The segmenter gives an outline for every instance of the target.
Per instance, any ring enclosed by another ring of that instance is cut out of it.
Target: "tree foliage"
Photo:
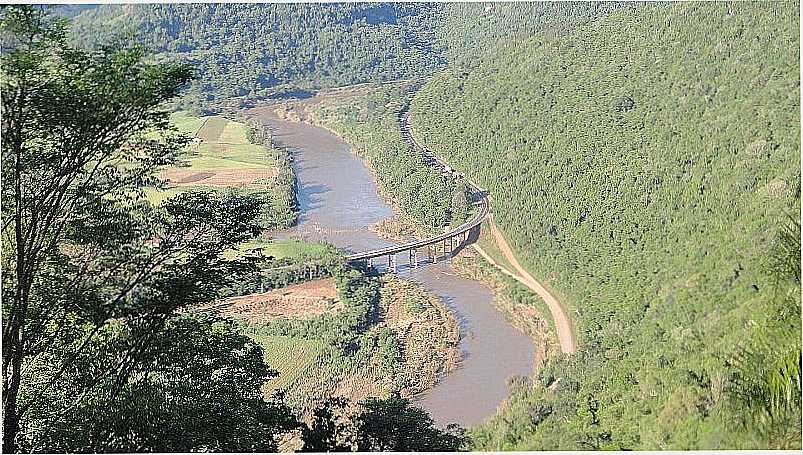
[[[552,359],[541,372],[537,391],[521,395],[475,433],[482,448],[662,449],[784,446],[784,442],[732,425],[739,415],[726,398],[735,373],[731,360],[745,336],[758,338],[753,325],[764,325],[764,313],[775,315],[775,280],[762,265],[787,212],[798,213],[800,201],[799,84],[799,23],[794,4],[654,4],[622,9],[561,34],[539,33],[529,40],[506,43],[482,58],[471,71],[445,70],[426,84],[412,102],[412,121],[419,138],[490,192],[493,214],[524,265],[549,284],[572,311],[581,349],[569,359]],[[801,345],[798,335],[775,358],[784,367],[762,366],[782,384],[795,376],[794,347]],[[552,410],[548,418],[529,423],[527,408],[546,401]],[[789,315],[790,333],[800,333],[800,319]],[[800,426],[787,423],[781,427],[799,435]],[[799,308],[799,295],[792,294],[788,307]],[[774,335],[766,340],[772,345],[780,327],[769,325]],[[794,271],[794,258],[780,266]]]
[[[304,446],[302,452],[354,451],[367,452],[389,451],[400,452],[420,451],[425,452],[446,452],[460,450],[465,442],[463,431],[457,427],[451,426],[445,430],[435,428],[434,423],[424,410],[411,405],[410,401],[397,395],[382,399],[372,398],[359,403],[356,410],[348,411],[341,400],[333,400],[315,411],[312,424],[304,431]]]
[[[63,25],[35,7],[6,7],[1,14],[4,49],[2,58],[3,162],[3,377],[4,451],[109,451],[226,449],[225,441],[237,432],[239,446],[265,450],[275,446],[265,431],[280,430],[288,421],[281,409],[258,399],[258,386],[267,374],[264,365],[253,362],[260,357],[240,336],[222,343],[217,329],[205,322],[173,319],[176,309],[211,300],[241,264],[223,259],[220,253],[258,233],[259,200],[243,196],[205,192],[180,194],[156,209],[144,200],[142,187],[157,184],[155,170],[173,162],[187,140],[170,129],[162,104],[177,94],[191,74],[186,66],[146,63],[141,48],[78,50],[65,44]],[[216,399],[234,400],[238,396],[243,400],[231,408],[256,423],[251,432],[231,427],[218,427]],[[180,412],[190,405],[205,409],[191,427]],[[188,388],[193,382],[208,394],[195,396]],[[238,356],[244,363],[239,374],[230,368]],[[139,426],[130,423],[144,414],[153,417]],[[180,336],[197,341],[191,346],[173,338]],[[205,436],[186,440],[174,439],[174,435]],[[233,389],[230,373],[236,373],[238,388]],[[202,354],[211,362],[191,363]]]

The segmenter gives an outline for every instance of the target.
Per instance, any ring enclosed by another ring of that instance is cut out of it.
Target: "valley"
[[[583,451],[801,449],[801,434],[800,33],[799,2],[724,2],[585,2],[11,5],[0,8],[0,89],[2,96],[2,195],[3,453],[59,453]]]

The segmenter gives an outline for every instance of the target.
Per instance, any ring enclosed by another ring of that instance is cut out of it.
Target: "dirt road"
[[[539,295],[545,301],[549,308],[553,318],[559,342],[562,352],[567,353],[573,353],[576,349],[576,344],[571,324],[563,308],[555,297],[525,270],[520,264],[516,258],[511,248],[489,214],[489,223],[493,237],[505,257],[515,269],[515,271],[508,271],[503,267],[498,264],[495,265]],[[485,253],[481,251],[482,255],[489,259]]]

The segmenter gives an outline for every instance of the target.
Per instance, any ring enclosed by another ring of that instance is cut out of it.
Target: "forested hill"
[[[195,98],[198,104],[226,98],[268,96],[275,92],[274,88],[292,83],[293,87],[312,88],[407,78],[429,73],[443,62],[430,48],[435,36],[429,23],[437,6],[426,4],[214,4],[106,5],[79,15],[73,23],[78,40],[106,39],[126,29],[142,42],[156,51],[171,57],[189,61],[196,65],[198,77],[189,93],[189,99]]]
[[[495,52],[498,47],[524,40],[539,32],[545,37],[555,37],[566,33],[578,25],[585,24],[596,18],[604,16],[617,9],[638,7],[642,3],[636,2],[497,2],[490,3],[468,2],[455,2],[443,4],[443,10],[436,28],[436,37],[439,48],[451,68],[469,68],[477,64],[486,53]]]
[[[105,5],[82,11],[73,21],[74,37],[80,43],[108,42],[112,38],[127,37],[143,43],[165,58],[193,62],[198,76],[183,100],[184,106],[212,110],[222,105],[237,105],[243,101],[285,94],[297,94],[302,90],[369,82],[378,82],[427,76],[448,63],[470,67],[497,42],[522,39],[544,29],[555,35],[620,7],[620,3],[467,3],[445,4],[418,3],[274,4],[199,4]],[[62,7],[63,13],[76,13]]]
[[[573,357],[548,363],[535,386],[519,392],[495,419],[474,433],[481,449],[758,448],[800,446],[800,326],[799,247],[779,248],[779,238],[796,239],[800,205],[799,26],[798,3],[677,3],[668,7],[652,5],[617,11],[556,38],[542,35],[488,52],[473,71],[444,71],[424,86],[413,102],[412,118],[418,137],[490,192],[494,216],[526,266],[550,285],[568,306],[578,331],[580,350]],[[787,285],[767,264],[778,249],[792,253],[789,264],[798,264]],[[769,384],[787,384],[793,411],[786,413],[761,407],[772,402]],[[792,235],[780,235],[788,225]]]

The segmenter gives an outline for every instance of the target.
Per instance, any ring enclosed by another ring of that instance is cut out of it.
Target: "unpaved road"
[[[545,301],[549,308],[553,318],[560,346],[563,353],[573,353],[576,349],[576,344],[571,324],[563,308],[555,297],[539,282],[528,273],[520,264],[516,258],[511,248],[498,228],[493,220],[492,216],[489,215],[489,224],[491,228],[491,232],[496,243],[509,263],[515,268],[515,272],[507,271],[509,275],[526,286],[537,294]],[[498,267],[505,270],[501,265],[495,264]]]
[[[488,213],[489,223],[493,237],[505,257],[516,270],[511,272],[498,264],[475,244],[475,248],[480,252],[483,257],[504,272],[526,286],[542,298],[547,304],[552,315],[561,349],[565,353],[575,353],[576,345],[571,323],[564,310],[555,297],[520,265],[509,245],[493,220],[492,214]],[[414,148],[426,150],[417,139],[409,122],[409,115],[401,115],[400,128],[402,132],[402,136]],[[441,157],[435,156],[438,161],[446,165]],[[472,186],[477,187],[474,182],[468,181]],[[485,208],[490,211],[490,206]],[[405,129],[409,134],[405,135]]]

